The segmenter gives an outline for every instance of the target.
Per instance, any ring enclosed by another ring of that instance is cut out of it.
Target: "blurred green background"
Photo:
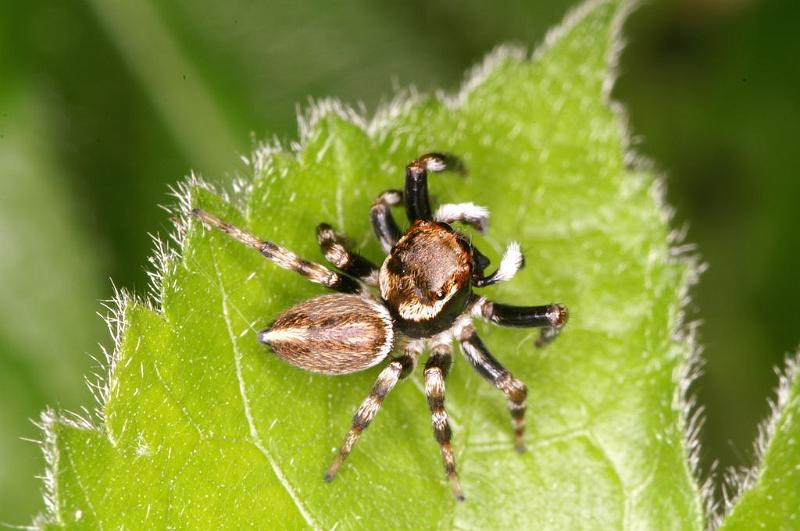
[[[159,204],[169,204],[168,187],[193,169],[214,182],[245,172],[238,156],[248,153],[254,139],[296,139],[295,105],[330,96],[372,110],[401,87],[456,90],[466,70],[498,43],[537,44],[548,27],[558,22],[572,2],[499,2],[430,0],[423,2],[228,1],[90,0],[2,2],[0,14],[0,523],[23,524],[41,507],[37,478],[44,466],[36,444],[23,440],[41,437],[31,422],[47,404],[72,410],[94,406],[82,378],[96,367],[97,342],[110,344],[97,313],[116,285],[144,294],[151,233],[167,233],[171,223]],[[726,0],[658,1],[643,4],[627,24],[628,41],[615,94],[628,108],[640,151],[655,159],[668,176],[668,195],[677,210],[675,226],[689,224],[688,241],[696,243],[710,268],[694,291],[689,318],[704,321],[699,333],[707,362],[694,391],[706,409],[702,456],[705,470],[716,460],[721,468],[752,463],[755,428],[768,411],[767,399],[777,380],[773,370],[800,340],[800,251],[795,233],[800,224],[800,179],[793,177],[800,108],[800,42],[794,33],[800,5],[787,1]]]

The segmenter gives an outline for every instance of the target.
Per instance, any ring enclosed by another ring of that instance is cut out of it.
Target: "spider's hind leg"
[[[364,399],[354,415],[351,428],[345,438],[336,456],[325,474],[325,481],[332,481],[344,461],[350,453],[364,430],[368,427],[380,408],[386,395],[392,390],[399,380],[408,376],[414,367],[419,350],[415,345],[411,344],[405,348],[404,354],[391,361],[380,373],[368,397]]]
[[[331,226],[325,223],[320,223],[316,230],[318,242],[325,257],[329,262],[347,274],[357,278],[370,285],[377,285],[378,274],[379,270],[375,264],[360,255],[348,249],[345,238],[334,231]]]
[[[363,287],[360,283],[349,277],[335,272],[318,263],[306,260],[284,247],[267,240],[263,240],[248,232],[233,225],[202,209],[194,208],[191,214],[205,224],[223,232],[232,238],[258,251],[266,258],[281,268],[298,273],[312,282],[322,285],[327,288],[344,293],[357,293],[362,291]]]

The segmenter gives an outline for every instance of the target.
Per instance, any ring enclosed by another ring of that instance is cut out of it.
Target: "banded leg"
[[[402,201],[402,192],[398,190],[389,190],[384,192],[375,200],[370,209],[370,218],[374,233],[384,251],[388,254],[400,238],[402,234],[395,221],[391,213],[391,207],[399,205]]]
[[[555,340],[566,323],[569,315],[566,307],[560,304],[554,304],[538,306],[515,306],[484,300],[481,306],[481,312],[484,317],[497,325],[511,327],[541,327],[542,331],[535,344],[539,348],[543,347]]]
[[[332,481],[345,459],[349,455],[361,434],[369,425],[379,410],[385,397],[394,387],[399,380],[408,376],[413,369],[418,352],[408,349],[405,353],[391,361],[380,373],[369,395],[361,404],[354,415],[352,425],[341,446],[338,453],[329,467],[325,475],[325,481]]]
[[[484,234],[488,228],[489,212],[487,208],[470,202],[471,203],[443,204],[437,209],[433,217],[437,221],[451,224],[455,222],[459,222],[470,226]]]
[[[453,493],[457,500],[462,502],[465,498],[456,471],[455,459],[451,444],[451,431],[444,403],[445,399],[445,380],[452,362],[452,350],[450,344],[435,346],[424,368],[425,391],[432,417],[432,424],[435,437],[440,446],[445,471]]]
[[[279,245],[269,241],[260,239],[248,232],[220,219],[207,211],[196,208],[192,210],[192,215],[208,225],[225,233],[234,239],[259,251],[263,256],[283,269],[293,271],[307,278],[311,281],[322,285],[330,289],[346,293],[356,293],[362,290],[361,285],[353,279],[330,270],[323,265],[303,259],[289,250]]]
[[[430,207],[427,183],[427,171],[438,172],[445,170],[448,166],[463,173],[463,166],[459,160],[451,156],[438,153],[429,153],[422,156],[408,164],[406,168],[406,174],[404,196],[406,212],[409,222],[413,223],[418,220],[425,220],[429,221],[433,219]]]
[[[373,263],[357,253],[350,251],[347,247],[345,239],[334,231],[330,225],[322,223],[317,228],[317,239],[324,256],[329,262],[348,275],[359,279],[370,285],[377,285],[377,281],[379,270]]]
[[[515,448],[520,452],[524,451],[524,437],[527,388],[524,383],[517,379],[494,358],[485,346],[470,324],[462,330],[459,337],[462,350],[465,356],[478,373],[506,395],[515,435]]]

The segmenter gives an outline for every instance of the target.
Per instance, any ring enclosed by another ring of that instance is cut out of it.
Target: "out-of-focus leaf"
[[[90,399],[82,378],[91,366],[87,353],[96,349],[95,341],[101,332],[101,324],[94,318],[99,290],[97,251],[78,223],[76,213],[69,207],[71,199],[49,150],[51,145],[45,111],[36,92],[10,82],[0,90],[0,107],[3,111],[0,126],[0,404],[0,427],[0,463],[0,522],[21,523],[18,515],[33,512],[37,506],[35,474],[41,473],[40,452],[37,446],[20,438],[37,438],[37,431],[29,419],[36,418],[43,405],[55,402],[69,408],[76,408]]]

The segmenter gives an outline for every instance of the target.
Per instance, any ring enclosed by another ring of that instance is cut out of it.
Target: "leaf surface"
[[[185,205],[200,206],[313,260],[322,260],[313,232],[317,222],[329,221],[372,260],[382,259],[366,216],[371,201],[384,189],[402,187],[403,165],[425,151],[449,151],[463,157],[470,175],[436,174],[430,182],[434,203],[471,201],[488,206],[492,214],[489,236],[472,235],[479,246],[496,264],[507,241],[518,240],[527,254],[527,266],[513,281],[484,291],[488,297],[514,304],[565,303],[572,319],[558,341],[542,352],[533,348],[534,332],[477,326],[487,345],[514,374],[528,384],[528,453],[516,455],[504,398],[457,357],[447,384],[447,406],[452,419],[456,457],[467,501],[457,504],[446,485],[419,372],[394,390],[333,483],[322,482],[322,475],[380,368],[342,377],[315,376],[286,365],[256,342],[254,331],[266,326],[282,310],[324,290],[270,264],[253,251],[183,218],[180,254],[167,254],[155,306],[122,300],[120,335],[98,423],[78,422],[50,412],[45,415],[49,464],[47,523],[96,527],[358,528],[662,528],[700,529],[703,525],[702,500],[688,464],[686,407],[681,396],[691,348],[678,331],[682,298],[693,273],[690,264],[674,255],[658,180],[628,153],[624,120],[608,100],[627,2],[592,1],[575,10],[530,59],[517,50],[501,49],[475,71],[457,96],[400,98],[368,122],[330,102],[315,107],[301,127],[302,147],[289,152],[266,146],[251,156],[252,175],[230,201],[194,180],[186,185]]]

